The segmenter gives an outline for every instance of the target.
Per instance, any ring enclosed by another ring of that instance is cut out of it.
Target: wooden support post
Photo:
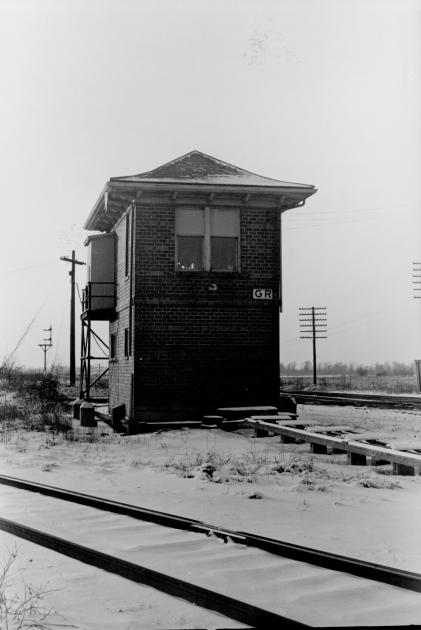
[[[256,424],[255,431],[255,436],[256,438],[265,437],[268,435],[268,431],[264,429],[263,429],[257,425]]]
[[[314,454],[327,454],[327,449],[326,445],[319,444],[315,443],[311,443],[311,452]]]
[[[366,455],[360,454],[358,453],[348,452],[348,464],[355,465],[365,466],[367,464],[367,460]]]
[[[280,438],[280,442],[283,443],[295,443],[296,441],[294,438],[286,435],[281,435]]]
[[[402,463],[393,463],[393,474],[396,475],[401,475],[410,476],[419,475],[419,466],[400,464]]]
[[[391,463],[388,460],[380,459],[377,457],[372,456],[370,459],[371,461],[369,462],[371,466],[387,465]]]

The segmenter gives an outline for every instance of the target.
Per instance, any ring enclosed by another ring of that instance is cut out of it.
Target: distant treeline
[[[376,363],[372,365],[367,365],[352,363],[347,363],[337,362],[333,363],[327,362],[317,364],[317,371],[318,375],[351,375],[364,377],[365,376],[412,376],[415,371],[414,366],[411,362],[407,364],[396,361],[392,362]],[[280,363],[280,371],[281,375],[303,375],[312,374],[313,367],[309,360],[302,364],[297,364],[296,362]]]

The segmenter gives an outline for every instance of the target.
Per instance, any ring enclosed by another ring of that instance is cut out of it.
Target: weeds
[[[173,471],[186,478],[198,478],[216,483],[227,482],[239,482],[254,483],[258,478],[267,477],[279,474],[288,473],[295,475],[300,475],[311,473],[314,469],[313,460],[307,461],[293,457],[289,454],[272,452],[268,449],[263,451],[256,451],[253,442],[249,451],[241,454],[221,454],[215,450],[194,452],[188,451],[178,456],[174,455],[164,462],[163,467]]]
[[[42,587],[36,587],[26,584],[21,574],[21,586],[19,590],[15,588],[18,576],[14,570],[14,567],[17,556],[17,549],[15,548],[9,555],[0,570],[0,627],[3,630],[27,630],[31,629],[46,630],[50,630],[51,626],[47,621],[52,611],[44,609],[42,602],[48,591]],[[20,593],[16,594],[16,589]]]
[[[308,460],[302,460],[294,458],[291,461],[285,464],[276,464],[273,471],[280,473],[290,473],[294,474],[309,473],[314,471],[314,465],[312,459]]]
[[[366,488],[385,489],[400,489],[402,488],[401,484],[399,480],[393,481],[395,480],[389,480],[381,478],[377,479],[366,477],[364,477],[358,481],[362,486]]]
[[[44,374],[36,372],[24,372],[20,370],[11,370],[3,375],[1,382],[4,394],[3,400],[0,404],[0,429],[3,441],[7,441],[7,432],[18,429],[31,430],[41,430],[46,426],[50,426],[55,432],[64,432],[69,430],[69,422],[66,416],[65,398],[60,391],[60,374],[58,370]]]
[[[22,407],[16,404],[12,403],[5,402],[0,405],[0,422],[7,420],[15,420],[22,419],[26,418],[28,414],[26,410]]]
[[[355,374],[341,374],[339,375],[321,375],[318,380],[317,388],[323,390],[335,390],[383,392],[389,394],[417,393],[415,376],[375,375],[360,376]],[[281,388],[285,390],[294,390],[298,391],[306,389],[312,386],[312,375],[281,375]]]

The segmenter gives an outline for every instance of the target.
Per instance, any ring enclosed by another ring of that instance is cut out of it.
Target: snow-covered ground
[[[73,440],[46,432],[11,432],[0,434],[0,473],[76,490],[202,520],[211,523],[327,550],[421,573],[421,543],[419,532],[421,513],[421,477],[392,476],[387,466],[377,469],[348,465],[344,455],[310,455],[308,445],[281,444],[278,437],[254,439],[251,434],[241,435],[214,430],[181,430],[125,437],[111,434],[105,425],[100,424],[92,436],[76,433]],[[58,589],[44,597],[44,604],[56,610],[55,623],[70,624],[77,628],[204,627],[228,627],[227,622],[210,613],[204,613],[183,602],[164,601],[166,596],[98,571],[0,532],[0,552],[3,559],[16,544],[19,550],[14,566],[23,568],[26,583]],[[314,419],[321,424],[347,424],[407,438],[421,437],[421,413],[345,407],[301,406],[299,418]]]

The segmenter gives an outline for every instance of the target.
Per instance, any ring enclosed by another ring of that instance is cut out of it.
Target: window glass
[[[234,237],[211,237],[211,269],[214,271],[237,271],[237,262],[238,258],[237,251],[237,247],[238,239]]]
[[[223,209],[211,208],[211,236],[239,236],[239,213],[238,209]]]
[[[115,334],[111,334],[110,337],[110,358],[115,358],[116,354],[116,336]]]
[[[128,357],[129,355],[130,357],[130,345],[129,330],[130,329],[126,328],[124,330],[124,356]]]
[[[177,269],[187,271],[198,271],[203,270],[203,237],[199,236],[177,236]]]
[[[176,233],[180,235],[203,235],[205,230],[204,209],[177,208],[176,213]]]

